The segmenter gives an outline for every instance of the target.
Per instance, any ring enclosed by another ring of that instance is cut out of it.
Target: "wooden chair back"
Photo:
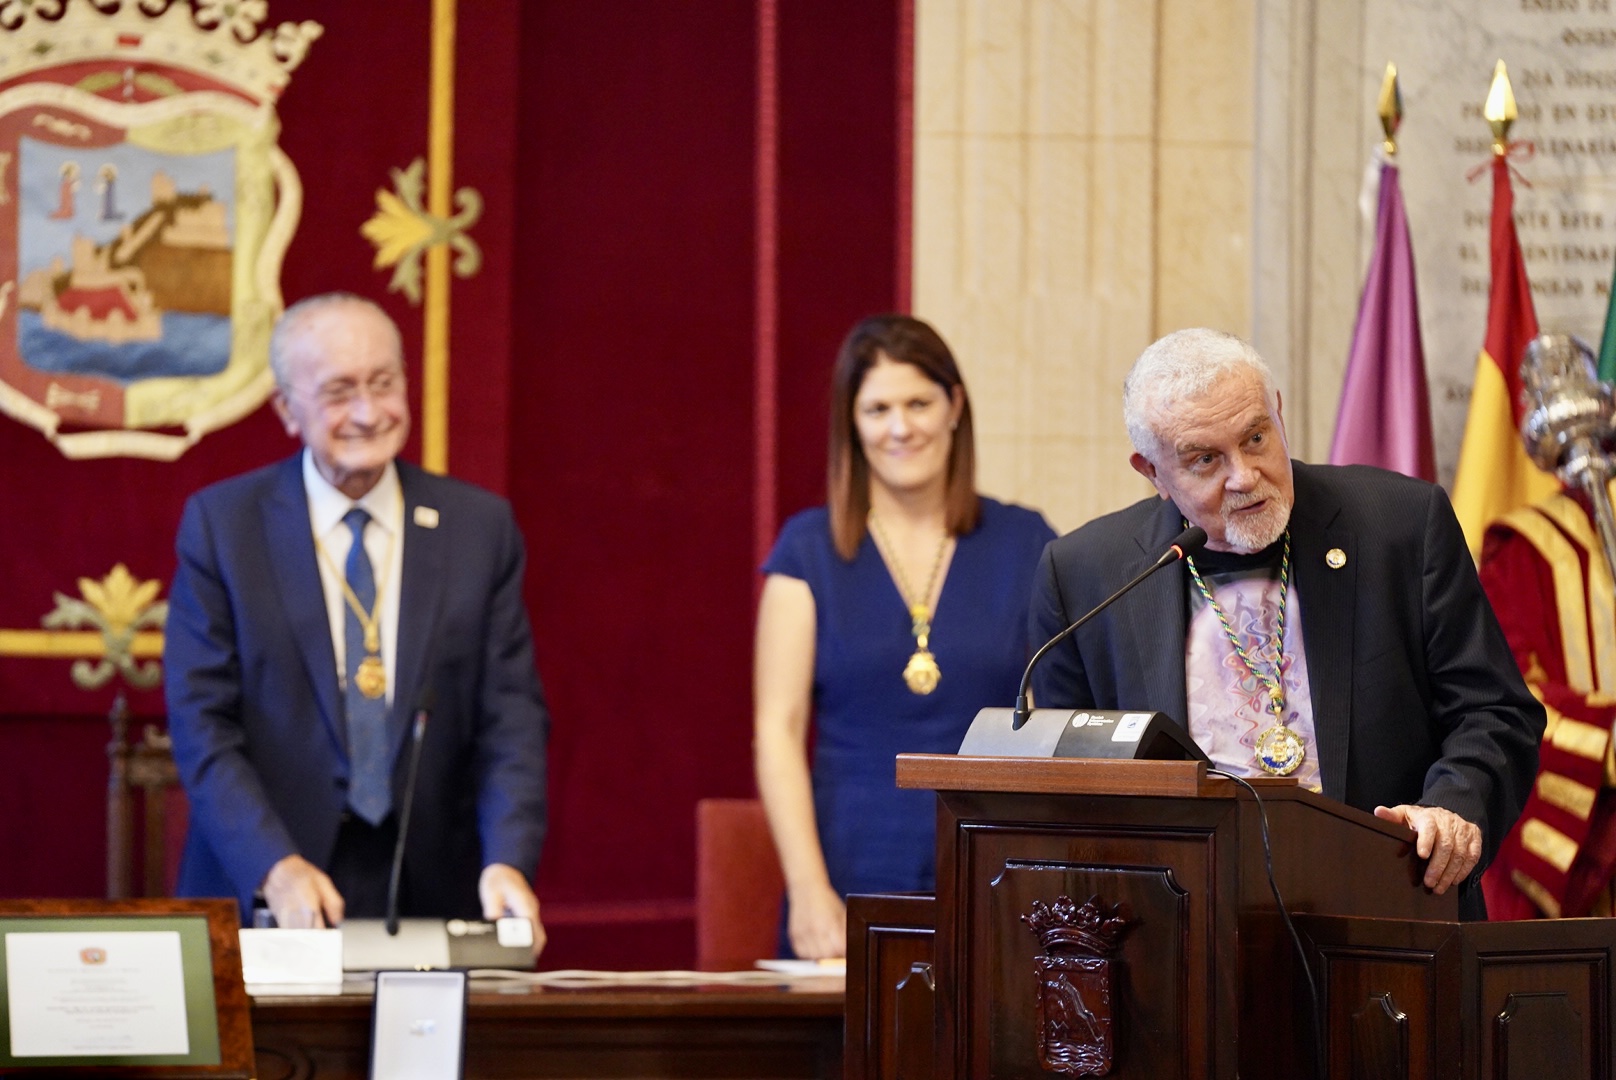
[[[107,898],[169,897],[177,874],[179,853],[185,830],[188,810],[174,764],[170,737],[155,724],[143,724],[139,736],[131,742],[129,710],[125,696],[120,693],[108,717],[112,735],[107,747],[109,770],[107,801]]]

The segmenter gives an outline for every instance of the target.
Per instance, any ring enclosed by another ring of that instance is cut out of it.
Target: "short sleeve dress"
[[[1027,658],[1026,629],[1032,581],[1044,545],[1056,535],[1038,511],[982,498],[978,528],[958,539],[932,622],[930,643],[942,680],[930,696],[910,692],[901,674],[915,647],[908,609],[868,534],[849,563],[834,550],[825,507],[803,511],[787,521],[762,571],[801,579],[810,586],[816,609],[816,647],[812,696],[816,725],[811,769],[816,818],[831,883],[838,893],[930,890],[935,887],[935,805],[933,792],[897,789],[894,756],[904,752],[954,753],[979,708],[1012,705]]]

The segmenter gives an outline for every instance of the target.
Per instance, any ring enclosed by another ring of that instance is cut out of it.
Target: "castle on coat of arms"
[[[17,296],[20,309],[38,312],[43,326],[81,341],[94,339],[116,344],[136,340],[155,341],[162,337],[161,315],[168,310],[228,317],[230,309],[231,238],[225,204],[215,199],[205,186],[196,192],[181,193],[170,176],[160,171],[152,176],[150,206],[108,241],[100,244],[82,234],[72,237],[70,263],[54,257],[48,267],[31,271],[22,277]]]

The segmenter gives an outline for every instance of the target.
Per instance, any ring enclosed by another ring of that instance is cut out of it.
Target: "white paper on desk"
[[[5,934],[12,1057],[183,1055],[190,1053],[180,933],[156,930],[95,932],[14,932]]]
[[[755,966],[761,969],[792,976],[824,977],[846,976],[846,959],[816,960],[784,959],[766,959],[756,961]]]
[[[333,929],[244,929],[239,930],[244,980],[251,994],[287,993],[286,987],[308,987],[310,992],[339,992],[343,977],[342,963],[343,947],[342,931]]]

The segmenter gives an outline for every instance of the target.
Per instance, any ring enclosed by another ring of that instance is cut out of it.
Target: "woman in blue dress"
[[[934,795],[895,787],[895,755],[904,752],[954,753],[978,708],[1012,704],[1027,656],[1027,615],[1033,574],[1043,547],[1055,534],[1039,513],[977,495],[970,403],[951,350],[928,324],[906,316],[881,314],[857,323],[840,349],[833,375],[827,505],[797,514],[786,523],[765,565],[755,654],[755,758],[758,784],[787,882],[789,944],[800,958],[845,956],[845,896],[852,892],[931,890],[935,880]],[[815,728],[811,770],[807,752],[810,721]]]

